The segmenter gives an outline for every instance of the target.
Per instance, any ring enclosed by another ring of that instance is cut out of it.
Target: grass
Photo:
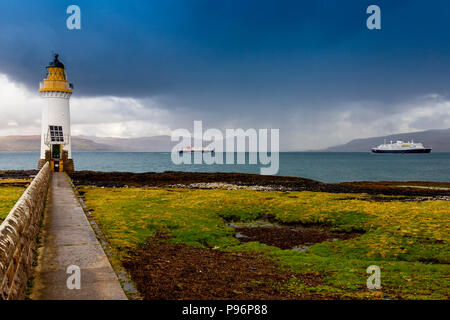
[[[8,183],[17,182],[23,182],[23,180],[0,180],[0,222],[4,220],[17,201],[26,189],[24,187],[8,186],[7,187]]]
[[[158,230],[164,230],[174,236],[173,242],[194,246],[214,248],[224,250],[257,251],[271,258],[282,267],[289,268],[296,272],[312,272],[324,275],[324,284],[316,287],[311,287],[294,280],[286,286],[286,290],[305,291],[327,294],[337,294],[343,297],[355,298],[448,299],[450,274],[449,228],[450,224],[450,203],[445,201],[402,202],[398,201],[386,202],[365,201],[370,197],[363,194],[334,194],[314,192],[290,192],[238,190],[211,190],[128,188],[81,188],[87,205],[112,248],[115,259],[121,260],[138,245],[143,243]],[[350,240],[319,243],[309,248],[307,252],[284,250],[254,242],[241,245],[234,236],[233,229],[226,226],[225,220],[252,221],[262,216],[266,216],[284,223],[320,224],[329,226],[336,231],[363,231],[362,236]],[[374,291],[366,289],[366,268],[373,264],[381,267],[382,290]],[[356,197],[363,200],[346,199]]]

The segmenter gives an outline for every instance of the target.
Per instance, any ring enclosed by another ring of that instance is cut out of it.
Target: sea
[[[376,154],[364,152],[351,153],[315,152],[281,152],[279,156],[279,167],[278,176],[291,176],[307,178],[329,183],[352,181],[425,181],[450,182],[450,153],[410,154]],[[234,172],[260,174],[260,168],[268,165],[256,164],[248,164],[249,154],[246,154],[246,164],[182,164],[178,165],[173,163],[169,152],[74,152],[72,156],[74,160],[76,170],[142,172],[184,171],[189,172]],[[23,170],[36,168],[39,156],[39,152],[0,152],[0,170]]]

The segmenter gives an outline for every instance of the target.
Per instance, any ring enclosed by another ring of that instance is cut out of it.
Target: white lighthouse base
[[[74,163],[73,159],[69,158],[68,157],[68,152],[65,150],[63,150],[61,159],[52,159],[50,150],[46,150],[45,153],[45,159],[39,159],[38,164],[38,170],[39,170],[44,166],[46,162],[50,162],[50,166],[52,169],[52,171],[61,171],[69,173],[73,173],[74,171]]]

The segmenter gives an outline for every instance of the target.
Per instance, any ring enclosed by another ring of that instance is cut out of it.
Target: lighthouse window
[[[49,128],[51,141],[54,142],[64,142],[62,126],[56,126],[50,125]]]

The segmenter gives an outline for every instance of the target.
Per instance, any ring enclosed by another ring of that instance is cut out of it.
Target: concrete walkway
[[[38,265],[35,270],[31,298],[38,300],[76,300],[80,299],[93,300],[118,299],[122,300],[127,299],[111,266],[109,261],[97,239],[71,186],[68,176],[64,173],[53,173],[43,228],[44,232],[39,254]],[[68,279],[74,272],[68,273],[66,268],[71,265],[80,267],[81,289],[69,289],[66,284]]]

